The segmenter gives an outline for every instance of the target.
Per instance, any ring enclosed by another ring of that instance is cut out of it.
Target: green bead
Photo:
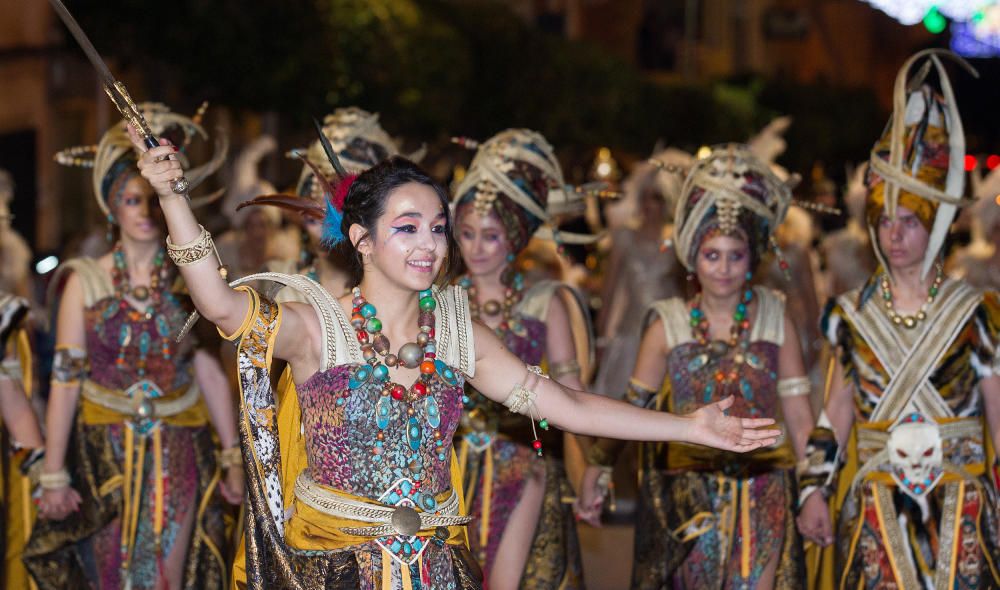
[[[432,297],[427,297],[420,299],[419,304],[421,310],[427,312],[431,312],[435,310],[436,306],[436,300]]]
[[[929,292],[932,297],[937,295],[938,293],[938,288],[936,287],[931,287]]]
[[[382,328],[382,321],[375,317],[373,317],[367,320],[366,326],[366,330],[371,333],[381,332]]]
[[[692,318],[690,321],[691,328],[692,327],[697,327],[699,324],[699,320],[696,318]]]
[[[543,418],[539,423],[539,427],[543,429],[544,430],[548,430],[549,426],[548,420]]]
[[[745,314],[741,312],[736,312],[734,315],[734,319],[738,322],[743,320],[745,316]]]

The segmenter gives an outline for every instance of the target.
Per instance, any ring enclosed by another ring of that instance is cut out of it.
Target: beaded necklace
[[[902,326],[908,329],[913,329],[926,318],[926,312],[937,296],[943,280],[943,269],[941,263],[937,263],[935,267],[936,273],[934,280],[928,291],[928,296],[916,314],[904,316],[895,311],[888,273],[883,274],[880,281],[880,285],[886,312],[893,324]]]
[[[383,332],[383,323],[377,317],[377,309],[364,298],[359,287],[354,287],[353,292],[351,324],[355,330],[365,363],[356,368],[349,378],[349,387],[356,389],[372,379],[382,387],[375,408],[375,420],[379,431],[372,452],[374,461],[382,461],[384,441],[383,432],[390,424],[393,402],[405,403],[407,419],[406,441],[413,454],[406,465],[418,485],[420,481],[423,461],[419,454],[424,432],[422,425],[416,416],[415,405],[422,403],[428,426],[432,429],[438,460],[443,461],[447,458],[440,430],[441,416],[438,404],[430,390],[430,381],[435,372],[449,385],[457,384],[457,377],[452,369],[436,358],[435,317],[436,301],[431,290],[421,291],[418,296],[419,308],[418,322],[419,330],[415,341],[404,344],[396,354],[391,353],[391,344]],[[420,376],[409,388],[390,380],[389,368],[398,366],[420,369]],[[427,495],[424,502],[433,502],[433,498]]]
[[[733,314],[729,340],[712,340],[710,336],[710,327],[707,317],[701,307],[701,292],[689,303],[689,320],[696,340],[704,352],[695,356],[688,364],[689,371],[694,372],[704,367],[715,365],[715,370],[704,389],[704,402],[709,403],[716,388],[738,383],[740,392],[746,400],[752,399],[753,393],[748,381],[740,376],[739,368],[744,364],[759,370],[763,366],[757,357],[749,352],[750,336],[750,323],[747,317],[748,307],[753,297],[753,291],[748,285]],[[722,360],[731,357],[733,365],[728,374],[722,366]]]
[[[514,315],[513,310],[523,297],[524,282],[522,273],[514,273],[513,277],[509,280],[510,284],[506,287],[503,301],[489,300],[480,306],[478,299],[478,290],[470,277],[466,275],[459,279],[458,284],[468,291],[470,316],[473,321],[480,321],[481,314],[491,317],[502,316],[501,321],[493,331],[502,339],[507,331],[522,332],[520,323]]]
[[[161,247],[154,256],[149,288],[142,286],[132,287],[122,244],[118,241],[113,250],[112,283],[116,294],[104,312],[104,321],[120,311],[125,314],[125,319],[120,328],[118,337],[119,351],[115,361],[116,367],[120,370],[126,370],[126,352],[135,337],[139,355],[136,365],[137,374],[140,378],[146,376],[147,360],[152,344],[153,337],[149,332],[147,323],[155,318],[155,336],[159,339],[160,351],[163,358],[167,360],[172,359],[172,345],[170,337],[170,327],[165,314],[160,309],[165,295],[170,300],[170,294],[165,294],[163,286],[167,284],[169,272],[165,265],[165,252]],[[129,295],[141,303],[149,302],[145,310],[137,310],[125,298]]]

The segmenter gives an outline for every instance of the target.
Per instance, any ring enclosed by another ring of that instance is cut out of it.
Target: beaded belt
[[[86,400],[112,411],[140,420],[151,420],[177,415],[190,408],[198,402],[200,395],[200,390],[196,382],[192,381],[178,396],[166,396],[156,384],[148,380],[139,381],[123,391],[104,387],[88,379],[82,383],[82,395]]]
[[[405,505],[389,505],[357,501],[344,496],[314,482],[306,473],[302,472],[297,478],[295,486],[295,496],[306,505],[330,516],[374,524],[366,527],[344,527],[339,529],[348,534],[362,536],[380,537],[392,535],[413,536],[421,531],[453,526],[465,525],[471,521],[471,517],[458,515],[459,507],[459,497],[452,489],[448,498],[436,505],[434,512],[418,512],[415,508]]]

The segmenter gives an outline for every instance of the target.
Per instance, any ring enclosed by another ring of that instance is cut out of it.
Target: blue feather
[[[327,248],[331,249],[338,245],[345,237],[341,229],[343,214],[335,208],[330,200],[326,198],[326,213],[323,221],[322,236],[322,245]]]

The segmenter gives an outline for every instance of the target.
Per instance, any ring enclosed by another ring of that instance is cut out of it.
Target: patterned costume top
[[[590,328],[585,309],[576,291],[556,281],[544,281],[525,291],[510,320],[497,328],[496,333],[502,340],[506,348],[528,365],[546,366],[547,328],[545,322],[553,298],[558,298],[565,305],[570,316],[580,367],[590,367],[589,350],[591,341]],[[465,402],[466,415],[462,418],[465,429],[478,433],[478,445],[488,444],[491,437],[501,434],[520,444],[527,445],[534,438],[530,423],[521,416],[513,414],[502,405],[487,398],[469,387]],[[561,432],[547,430],[540,433],[545,452],[558,457],[562,455],[563,437]]]
[[[930,383],[940,394],[951,415],[964,417],[983,416],[982,396],[978,388],[979,381],[1000,372],[1000,300],[995,292],[985,292],[979,298],[979,302],[957,330],[957,336],[929,376]],[[852,317],[856,311],[862,290],[855,289],[830,302],[823,316],[822,329],[831,345],[836,346],[846,382],[853,384],[856,419],[866,421],[870,420],[894,372],[881,361],[880,355],[864,337]],[[930,315],[936,312],[952,294],[972,290],[961,282],[946,280],[942,285],[939,297],[928,311]],[[911,348],[918,340],[920,332],[896,330],[891,333],[905,349]],[[877,302],[868,302],[869,306],[877,306]]]
[[[659,396],[646,400],[635,399],[634,392],[630,392],[632,402],[680,414],[689,413],[707,404],[714,403],[731,395],[735,396],[733,414],[754,417],[780,417],[781,411],[777,392],[779,351],[784,342],[784,299],[779,293],[763,287],[754,287],[753,291],[758,307],[749,337],[749,345],[742,359],[735,359],[728,355],[721,355],[714,349],[721,343],[716,341],[703,346],[695,338],[690,324],[687,304],[679,298],[658,301],[651,306],[647,316],[647,325],[658,318],[662,323],[669,352],[667,356],[667,378]],[[698,446],[671,443],[668,447],[665,467],[669,469],[685,468],[733,471],[761,459],[773,468],[777,460],[783,468],[791,465],[790,449],[784,446],[778,455],[774,449],[763,449],[744,455],[711,450]],[[718,380],[716,376],[720,373],[737,375],[737,379]]]
[[[304,587],[417,588],[416,579],[429,588],[469,588],[469,569],[461,555],[464,533],[457,525],[463,521],[453,465],[452,437],[459,420],[464,379],[474,374],[475,356],[466,295],[459,287],[435,291],[437,356],[427,395],[409,405],[382,394],[362,356],[356,335],[338,301],[308,277],[266,273],[244,278],[241,282],[264,280],[289,285],[301,292],[317,312],[323,332],[320,369],[297,387],[297,400],[286,377],[277,395],[271,389],[268,371],[271,344],[281,324],[281,307],[249,289],[252,306],[241,330],[231,338],[240,337],[239,362],[242,394],[241,423],[250,499],[245,576],[249,588]],[[413,514],[419,518],[411,530],[383,514]]]

